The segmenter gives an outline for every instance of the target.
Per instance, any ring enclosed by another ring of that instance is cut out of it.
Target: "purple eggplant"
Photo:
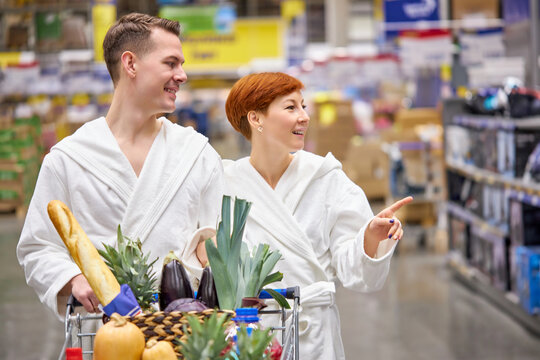
[[[214,308],[218,307],[218,302],[217,293],[216,289],[213,275],[210,266],[206,266],[203,271],[199,285],[196,298],[206,304],[210,308]]]
[[[200,312],[209,308],[202,302],[198,300],[191,298],[181,298],[175,300],[168,305],[164,310],[164,312],[169,312],[176,311],[183,312],[196,311]]]
[[[165,257],[162,273],[159,301],[161,311],[164,309],[176,299],[185,298],[194,298],[194,294],[187,272],[179,260],[172,251]]]

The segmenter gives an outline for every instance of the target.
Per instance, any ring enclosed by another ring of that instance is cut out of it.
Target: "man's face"
[[[142,106],[148,109],[153,114],[174,112],[175,108],[176,92],[178,91],[180,84],[186,81],[187,77],[182,67],[184,60],[182,49],[179,37],[171,33],[159,28],[154,28],[149,38],[153,43],[151,50],[137,59],[136,66],[137,74],[135,79],[138,92],[141,95],[140,100],[144,102]]]

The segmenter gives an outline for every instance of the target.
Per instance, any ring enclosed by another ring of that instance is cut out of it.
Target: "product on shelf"
[[[540,207],[525,203],[521,200],[514,198],[510,198],[510,236],[512,244],[518,246],[535,246],[540,245]]]
[[[469,227],[467,223],[460,219],[453,216],[449,216],[449,243],[450,249],[458,252],[464,260],[470,259],[471,255],[469,233]]]
[[[520,302],[524,309],[530,314],[540,314],[540,247],[531,247],[519,246],[514,250],[516,251],[517,271],[517,289]]]
[[[527,182],[533,182],[540,183],[540,144],[537,144],[535,148],[528,158],[526,166],[524,171],[523,180]]]
[[[496,172],[497,172],[509,178],[513,178],[515,175],[515,157],[514,138],[514,134],[512,131],[500,130],[497,133],[497,147],[496,151],[497,157],[497,167]]]
[[[474,224],[471,227],[471,251],[472,253],[471,264],[482,272],[489,280],[494,287],[502,291],[508,290],[509,269],[506,242],[505,238],[499,236]]]
[[[526,129],[516,129],[514,137],[515,139],[515,157],[516,161],[515,166],[515,178],[522,178],[524,174],[527,163],[531,154],[540,142],[540,129],[532,130]]]

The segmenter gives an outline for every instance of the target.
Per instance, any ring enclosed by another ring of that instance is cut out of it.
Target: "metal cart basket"
[[[64,343],[58,360],[64,360],[66,349],[72,347],[78,347],[82,349],[84,359],[88,360],[92,359],[95,331],[88,330],[85,324],[98,321],[102,319],[102,314],[81,314],[76,311],[76,307],[81,306],[73,296],[70,296],[67,305],[64,325],[65,335]],[[275,310],[260,310],[258,314],[265,315],[275,314],[280,315],[280,325],[269,327],[274,331],[281,331],[282,349],[282,360],[299,360],[299,344],[298,315],[300,300],[300,291],[298,286],[285,289],[273,289],[282,294],[285,298],[293,300],[292,309],[288,310],[284,308],[280,308]],[[271,299],[270,294],[263,290],[259,297],[262,299]]]

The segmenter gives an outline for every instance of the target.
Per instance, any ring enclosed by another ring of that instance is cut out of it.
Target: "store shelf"
[[[511,198],[535,207],[540,207],[540,194],[532,194],[524,191],[512,189],[510,191],[510,196]]]
[[[490,185],[498,184],[511,189],[518,193],[516,194],[522,193],[532,197],[540,196],[540,184],[532,183],[527,183],[520,179],[509,178],[497,173],[487,170],[478,168],[472,165],[466,164],[460,164],[453,162],[447,161],[446,164],[447,169],[451,170],[476,181],[486,183]]]
[[[454,20],[442,20],[405,22],[391,22],[393,23],[384,22],[379,25],[380,28],[385,31],[421,30],[438,29],[453,29],[457,30],[462,29],[484,29],[504,26],[504,20],[497,18],[470,18],[472,19]]]
[[[509,236],[508,230],[506,229],[495,226],[488,223],[481,218],[470,211],[464,208],[457,204],[451,202],[447,202],[447,211],[454,216],[469,224],[473,224],[482,230],[494,234],[500,238],[504,238]]]
[[[452,123],[456,125],[460,125],[480,129],[500,129],[504,130],[525,129],[531,129],[540,128],[540,117],[532,117],[515,119],[503,116],[475,115],[467,114],[465,115],[457,115],[452,118]]]
[[[505,293],[498,290],[491,285],[479,271],[464,264],[464,262],[459,260],[459,255],[453,254],[449,256],[448,264],[455,278],[465,285],[471,290],[484,296],[494,304],[536,336],[540,336],[540,316],[530,316],[520,305],[517,296],[511,293]]]
[[[34,4],[25,6],[17,7],[3,7],[2,12],[6,14],[13,13],[28,13],[41,12],[45,13],[65,11],[68,6],[67,10],[78,11],[87,11],[91,5],[90,1],[86,3],[68,2],[63,3],[53,3],[44,5]]]

